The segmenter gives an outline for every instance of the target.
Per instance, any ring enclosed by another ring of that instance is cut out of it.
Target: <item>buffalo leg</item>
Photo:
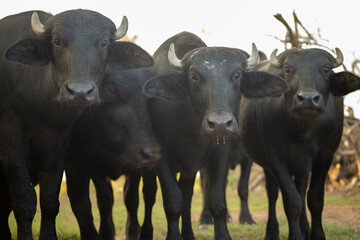
[[[113,192],[110,179],[104,176],[99,174],[92,177],[93,182],[96,190],[97,204],[99,209],[100,217],[100,226],[99,230],[101,239],[104,240],[113,240],[115,237],[115,229],[114,225],[113,220],[112,210],[114,202],[113,196]]]
[[[139,202],[139,184],[141,177],[141,172],[136,170],[129,174],[127,175],[124,190],[124,199],[125,205],[127,209],[127,213],[126,234],[126,239],[131,240],[133,240],[138,239],[140,232],[140,226],[138,220],[137,214]]]
[[[238,194],[240,198],[241,202],[241,208],[240,212],[239,221],[241,224],[246,223],[251,224],[255,224],[255,221],[253,220],[249,210],[248,201],[248,188],[249,180],[251,169],[253,162],[248,157],[244,156],[241,161],[241,175],[238,184]]]
[[[141,232],[140,239],[143,240],[149,240],[153,239],[153,235],[152,214],[152,209],[154,204],[155,204],[157,188],[156,178],[156,174],[154,170],[150,171],[143,170],[143,194],[145,205],[145,213],[144,220],[143,224],[141,228]]]
[[[48,240],[57,239],[55,225],[55,220],[59,210],[59,202],[58,198],[62,179],[63,171],[61,167],[61,170],[48,171],[44,171],[40,172],[39,182],[40,192],[41,221],[40,235],[38,239],[43,240],[41,239]]]
[[[93,218],[92,214],[91,203],[89,197],[89,186],[90,178],[87,171],[78,167],[77,171],[72,168],[66,168],[67,186],[67,192],[70,200],[71,206],[79,225],[81,237],[81,240],[96,240],[100,239],[97,232],[93,222]]]
[[[209,189],[207,198],[209,202],[209,206],[214,222],[215,240],[220,240],[231,239],[228,230],[226,221],[227,215],[227,210],[225,192],[226,184],[227,180],[228,166],[227,162],[229,150],[229,146],[225,145],[213,154],[210,159],[209,163],[206,168],[209,174]]]
[[[12,202],[12,207],[17,224],[17,240],[32,240],[32,224],[34,216],[35,216],[37,200],[35,189],[31,183],[31,179],[28,172],[25,162],[25,158],[22,154],[21,149],[15,150],[7,156],[0,156],[1,161],[6,178],[6,182],[8,183],[11,202]],[[11,161],[9,156],[13,156]],[[7,146],[3,146],[4,150]]]
[[[302,234],[300,228],[300,220],[302,205],[301,197],[297,190],[295,185],[290,175],[282,165],[280,161],[276,161],[276,159],[270,159],[269,162],[273,164],[272,167],[272,171],[277,180],[278,183],[281,190],[284,206],[285,213],[288,221],[289,231],[289,239],[299,240],[302,239]]]
[[[168,230],[166,240],[181,240],[182,238],[180,234],[179,225],[179,219],[182,212],[182,194],[177,182],[176,178],[174,173],[172,173],[165,158],[163,156],[159,162],[157,166],[157,173],[161,186],[163,201],[164,209],[166,216],[167,220]]]
[[[191,202],[193,194],[193,188],[196,175],[195,173],[193,176],[186,176],[182,173],[179,180],[179,185],[183,195],[183,202],[182,223],[182,233],[183,239],[190,239],[188,240],[195,239],[194,234],[192,229],[191,220]]]
[[[310,230],[308,220],[307,221],[306,208],[305,198],[307,187],[307,182],[308,184],[307,178],[303,179],[299,179],[295,178],[294,181],[301,197],[302,205],[300,220],[300,227],[304,239],[308,239]]]
[[[266,191],[268,198],[268,219],[266,229],[266,234],[265,239],[268,240],[275,240],[279,239],[279,226],[276,215],[276,202],[278,198],[278,186],[275,179],[273,177],[270,172],[264,170],[265,177],[266,181]]]
[[[321,159],[317,159],[317,165],[313,166],[308,194],[307,199],[308,205],[311,215],[312,220],[311,222],[310,239],[325,239],[325,234],[323,230],[322,223],[322,213],[324,205],[324,192],[325,180],[333,158],[333,155]]]
[[[0,195],[1,193],[0,202],[0,240],[10,240],[11,238],[11,233],[9,228],[8,219],[12,209],[11,208],[11,203],[9,191],[7,183],[4,174],[1,164],[0,165]]]
[[[213,223],[213,221],[212,216],[210,211],[208,202],[206,198],[208,189],[208,179],[207,172],[206,172],[203,167],[201,170],[200,168],[200,178],[201,186],[203,201],[202,200],[203,206],[199,221],[200,225],[212,225]],[[227,212],[227,222],[229,223],[233,222],[232,218],[229,212]]]
[[[201,169],[200,170],[200,179],[202,194],[203,199],[202,202],[203,206],[199,222],[200,222],[201,225],[208,225],[213,224],[213,220],[211,215],[207,199],[208,184],[208,180],[207,171],[203,168]]]

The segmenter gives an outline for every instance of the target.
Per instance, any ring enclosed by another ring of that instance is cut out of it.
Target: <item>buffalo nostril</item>
[[[210,129],[214,129],[215,128],[215,124],[212,120],[208,118],[207,121],[208,125]]]
[[[232,126],[233,120],[231,119],[226,122],[226,126],[227,128],[231,128]]]
[[[140,152],[140,154],[145,160],[149,160],[150,159],[150,155],[149,150],[145,149],[142,149]]]
[[[313,97],[314,104],[315,103],[317,103],[319,101],[320,97],[321,96],[317,95]]]
[[[94,92],[95,88],[93,87],[89,89],[86,93],[88,95],[90,95]]]
[[[297,93],[297,98],[299,101],[303,101],[304,99],[304,97],[302,95],[298,94]]]

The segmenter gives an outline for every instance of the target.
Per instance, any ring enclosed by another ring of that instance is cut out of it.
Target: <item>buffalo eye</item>
[[[196,82],[197,80],[198,82],[199,78],[198,74],[194,73],[191,73],[190,75],[190,79]]]
[[[235,72],[233,76],[233,80],[237,80],[236,81],[240,80],[242,75],[240,71],[236,72]]]
[[[106,48],[109,44],[109,40],[105,39],[101,41],[101,46],[102,48]]]
[[[291,69],[287,66],[286,65],[283,69],[286,74],[289,74],[291,71]]]
[[[324,69],[324,73],[326,74],[330,72],[331,68],[328,66],[327,65]]]
[[[110,87],[109,90],[110,93],[112,94],[116,94],[116,88],[114,87]]]
[[[61,45],[61,42],[59,38],[55,36],[56,37],[53,37],[52,41],[55,46],[58,47]]]

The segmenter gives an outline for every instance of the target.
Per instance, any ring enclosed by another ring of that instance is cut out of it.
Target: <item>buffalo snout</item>
[[[293,105],[293,111],[298,112],[309,112],[320,113],[324,112],[324,103],[322,95],[320,93],[316,91],[312,91],[308,90],[309,91],[300,91],[294,96]]]
[[[60,102],[70,105],[89,105],[100,102],[99,101],[99,95],[97,86],[94,83],[90,82],[83,82],[67,81],[63,86],[60,93]]]
[[[161,158],[160,147],[145,147],[140,150],[140,153],[142,161],[140,167],[144,167],[149,168],[155,167],[158,162],[160,159]]]
[[[235,118],[231,113],[223,111],[219,111],[217,112],[209,113],[205,118],[203,122],[203,130],[206,134],[214,136],[227,136],[234,135],[238,133],[238,127],[237,122]]]

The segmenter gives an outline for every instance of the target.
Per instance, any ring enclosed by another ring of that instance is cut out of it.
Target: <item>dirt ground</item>
[[[338,225],[339,227],[348,228],[352,228],[356,229],[356,231],[360,233],[360,209],[359,205],[329,205],[324,207],[323,214],[323,223],[329,224],[329,223]],[[257,221],[267,220],[267,210],[260,210],[256,211],[252,210],[251,213],[254,220]],[[240,214],[236,212],[231,212],[232,218],[235,220],[237,220]],[[283,210],[280,210],[276,212],[278,217],[285,217],[285,214]],[[308,211],[308,219],[310,219],[310,214]]]
[[[328,223],[334,224],[340,227],[347,228],[353,228],[360,233],[360,209],[359,205],[329,205],[324,207],[323,214],[323,224],[330,224]],[[252,216],[255,221],[266,221],[267,217],[267,210],[256,210],[251,211]],[[229,212],[234,220],[237,221],[239,214],[238,212]],[[276,215],[279,217],[285,217],[283,210],[279,210]],[[116,240],[125,240],[125,235],[121,236],[116,236]],[[194,219],[198,219],[200,215],[195,213],[192,217]],[[308,211],[308,219],[310,219],[310,215]]]

